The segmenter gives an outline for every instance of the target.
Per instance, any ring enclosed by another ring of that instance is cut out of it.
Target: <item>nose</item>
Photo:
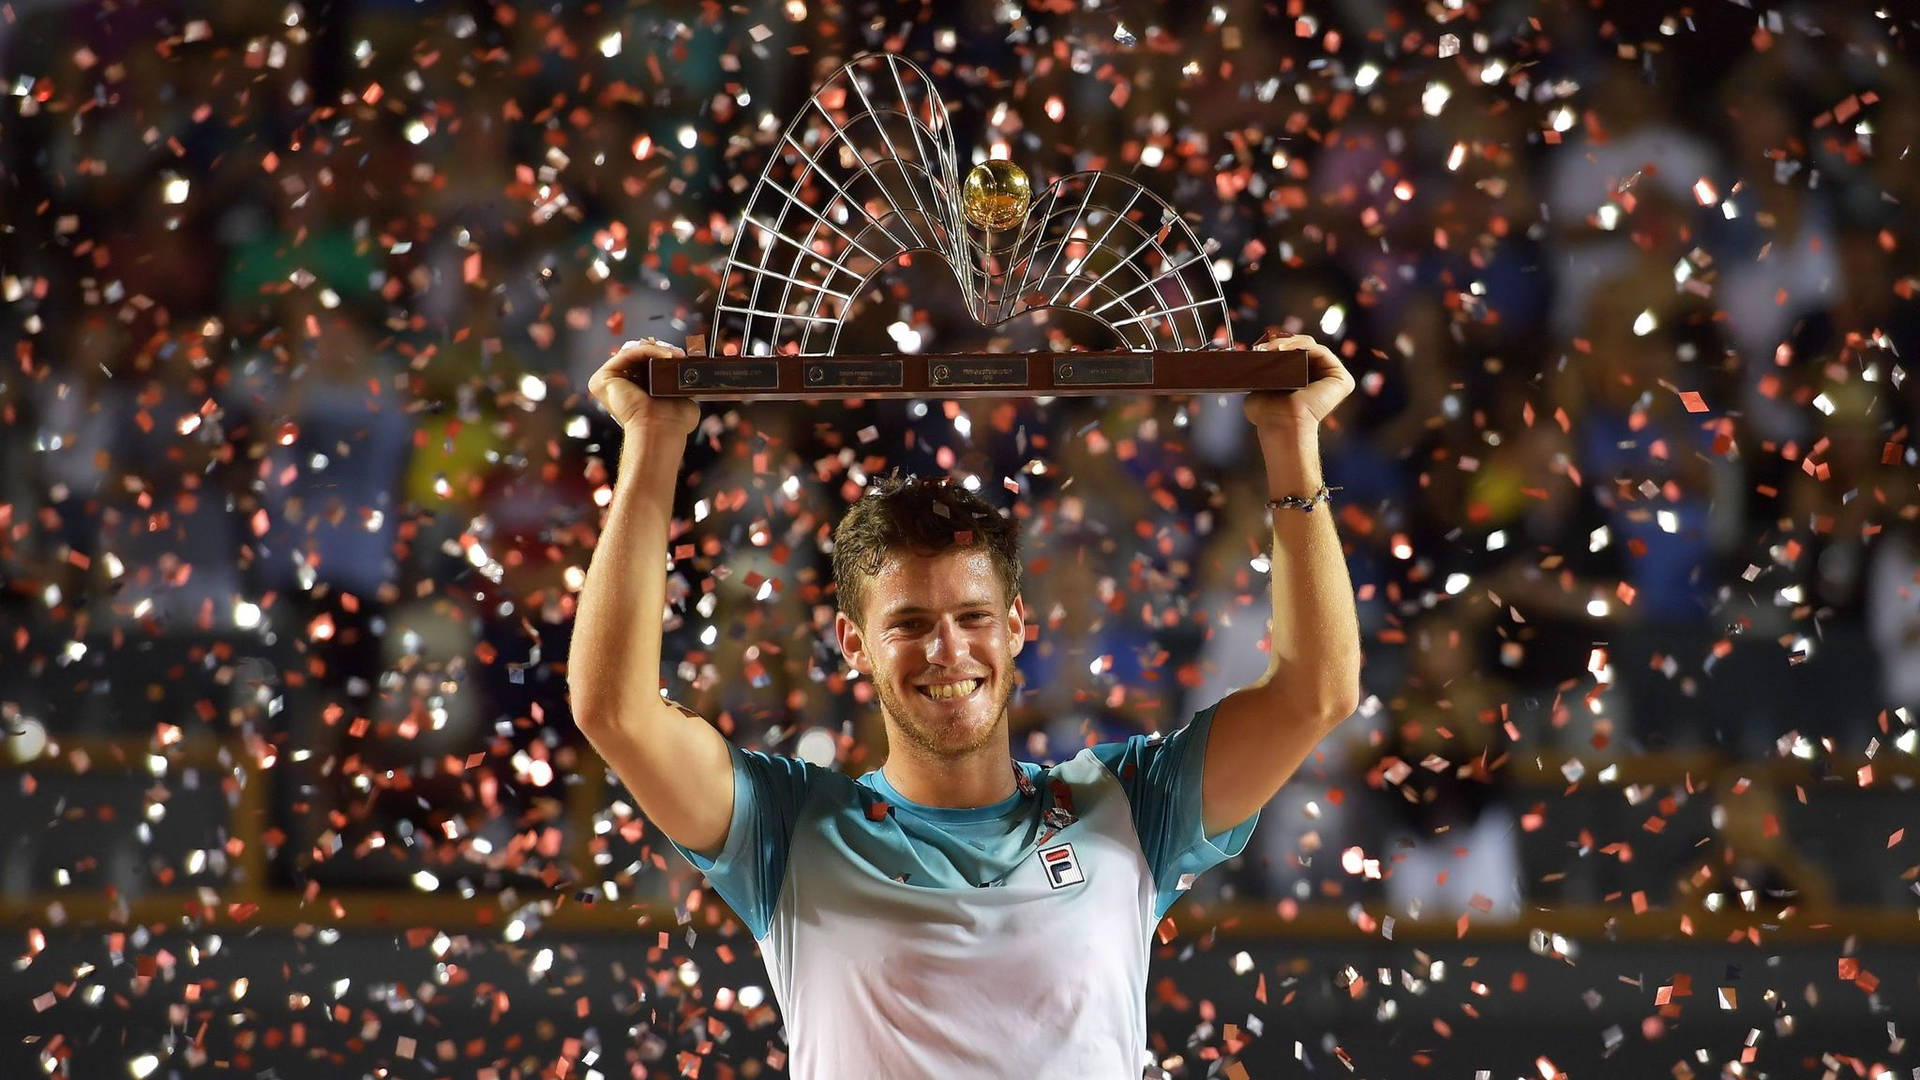
[[[962,658],[962,637],[956,622],[949,617],[939,619],[927,641],[925,657],[928,663],[949,666],[957,664]]]

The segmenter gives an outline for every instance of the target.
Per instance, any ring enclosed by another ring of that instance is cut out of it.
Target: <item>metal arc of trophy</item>
[[[1234,349],[1227,301],[1212,268],[1215,245],[1200,242],[1174,208],[1130,178],[1088,170],[1057,178],[1032,199],[1023,173],[1009,162],[990,161],[959,178],[948,111],[924,70],[892,54],[866,54],[849,61],[819,86],[784,132],[747,202],[723,274],[707,341],[690,341],[687,358],[652,359],[646,375],[650,394],[723,400],[1192,393],[1298,388],[1307,382],[1305,352]],[[1071,311],[1095,321],[1123,345],[1117,351],[848,355],[839,350],[840,335],[857,301],[880,276],[914,253],[929,253],[949,266],[970,316],[994,327],[1031,310]]]

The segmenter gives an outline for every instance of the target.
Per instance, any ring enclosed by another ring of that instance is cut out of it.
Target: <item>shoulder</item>
[[[1152,761],[1167,742],[1167,736],[1159,732],[1133,734],[1123,739],[1099,743],[1084,749],[1075,760],[1085,759],[1105,768],[1112,776],[1124,782],[1130,781],[1139,769]]]
[[[1110,793],[1125,799],[1125,775],[1138,771],[1124,760],[1126,743],[1108,743],[1086,748],[1073,757],[1043,771],[1037,782],[1063,784],[1072,789],[1075,804],[1087,809],[1097,805]]]
[[[1094,783],[1117,777],[1119,770],[1124,763],[1137,736],[1122,741],[1102,743],[1083,749],[1072,758],[1051,767],[1047,774],[1072,784],[1081,785]]]
[[[1191,758],[1196,760],[1210,730],[1216,705],[1198,711],[1179,727],[1170,732],[1149,732],[1134,734],[1123,739],[1099,743],[1087,748],[1075,759],[1088,758],[1102,766],[1124,786],[1132,787],[1145,772],[1162,774],[1183,769]]]
[[[796,756],[734,746],[732,750],[736,767],[742,770],[749,785],[757,789],[774,788],[792,799],[805,800],[823,799],[843,803],[856,801],[866,789],[853,779],[836,769],[819,765]]]

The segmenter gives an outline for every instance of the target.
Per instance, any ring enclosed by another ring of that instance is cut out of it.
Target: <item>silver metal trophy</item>
[[[986,161],[960,178],[947,109],[924,70],[892,54],[865,54],[850,61],[819,86],[784,132],[749,198],[724,270],[707,340],[689,341],[689,358],[652,359],[647,373],[649,393],[710,399],[1013,396],[1222,392],[1300,387],[1308,381],[1304,352],[1235,350],[1227,302],[1212,268],[1215,244],[1200,242],[1174,208],[1131,179],[1093,170],[1060,177],[1033,197],[1026,175],[1010,161]],[[969,314],[988,327],[1038,309],[1079,313],[1122,343],[1118,350],[1010,353],[848,355],[840,351],[841,334],[857,300],[903,258],[920,252],[938,258],[951,270]]]

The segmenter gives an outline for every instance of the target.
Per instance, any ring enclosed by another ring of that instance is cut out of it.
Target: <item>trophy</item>
[[[1096,170],[1056,178],[1035,196],[1025,172],[1008,160],[986,160],[960,180],[948,111],[925,71],[893,54],[863,54],[847,63],[816,88],[775,146],[737,225],[706,338],[691,338],[687,358],[652,358],[645,373],[649,394],[722,400],[1196,393],[1298,388],[1308,382],[1305,352],[1235,349],[1212,241],[1202,244],[1174,208],[1132,179]],[[891,268],[925,254],[946,263],[969,315],[988,328],[1034,311],[1065,327],[1078,320],[1119,347],[1100,351],[849,355],[839,345],[849,314]]]

